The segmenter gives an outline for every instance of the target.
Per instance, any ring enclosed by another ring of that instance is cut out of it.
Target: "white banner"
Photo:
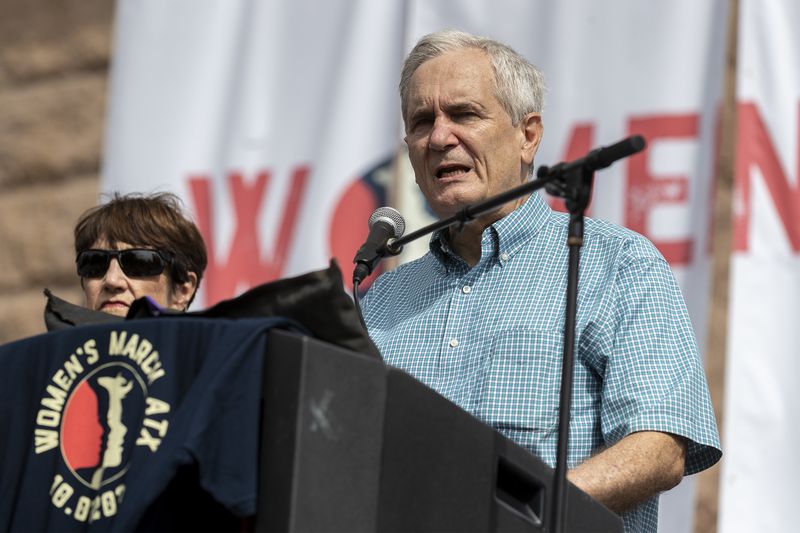
[[[118,5],[102,189],[106,191],[171,191],[180,195],[192,211],[209,248],[210,264],[197,302],[203,307],[257,284],[327,266],[329,258],[336,255],[348,280],[353,255],[367,234],[367,219],[374,208],[385,203],[380,182],[398,143],[397,84],[402,51],[402,2],[285,0],[265,2],[239,0],[119,0]]]
[[[781,532],[797,530],[796,494],[800,467],[796,446],[800,440],[795,409],[800,410],[800,387],[796,384],[800,371],[800,330],[797,326],[797,303],[800,299],[800,95],[800,34],[800,5],[794,0],[740,0],[737,94],[738,118],[735,175],[733,252],[731,270],[724,434],[725,454],[721,475],[719,532]]]
[[[711,195],[724,57],[725,0],[654,2],[627,0],[539,2],[528,0],[289,0],[262,2],[235,0],[119,0],[103,179],[103,191],[174,191],[186,200],[207,241],[212,259],[198,304],[205,306],[255,284],[325,266],[330,256],[337,256],[348,280],[353,254],[366,234],[366,220],[388,189],[414,230],[424,222],[410,215],[420,198],[406,169],[399,183],[390,184],[392,155],[402,145],[397,84],[403,54],[421,34],[450,27],[490,36],[508,43],[543,69],[549,89],[544,118],[545,134],[536,165],[571,159],[635,133],[646,136],[650,149],[597,174],[591,215],[623,224],[653,239],[671,263],[682,286],[702,349],[709,290]],[[689,480],[662,500],[662,530],[690,531],[693,489]]]

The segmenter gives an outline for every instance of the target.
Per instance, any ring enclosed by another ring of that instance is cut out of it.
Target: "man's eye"
[[[431,122],[431,119],[424,117],[422,118],[414,119],[412,122],[412,130],[417,130],[421,128],[424,128],[429,126]]]
[[[455,115],[458,120],[471,120],[477,118],[478,118],[478,114],[476,112],[472,111],[464,111],[460,112]]]

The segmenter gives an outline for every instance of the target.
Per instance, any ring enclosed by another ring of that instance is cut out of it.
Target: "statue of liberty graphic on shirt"
[[[65,461],[78,478],[88,487],[96,490],[125,470],[125,444],[129,429],[124,420],[125,409],[124,402],[136,385],[134,376],[126,377],[120,371],[114,375],[104,375],[83,381],[75,390],[66,409],[62,433],[62,451]]]

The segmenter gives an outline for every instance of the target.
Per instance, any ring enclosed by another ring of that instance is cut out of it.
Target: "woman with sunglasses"
[[[124,317],[132,302],[147,295],[164,308],[185,311],[195,296],[207,264],[206,248],[201,235],[195,224],[184,214],[178,197],[168,192],[147,196],[135,194],[127,195],[116,194],[109,202],[90,209],[81,216],[74,229],[77,270],[85,296],[85,307]]]

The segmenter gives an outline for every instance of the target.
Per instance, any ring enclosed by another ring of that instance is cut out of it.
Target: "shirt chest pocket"
[[[517,429],[547,433],[555,430],[557,423],[563,340],[561,332],[513,330],[499,333],[493,339],[489,356],[489,366],[480,396],[477,416],[497,429]]]

